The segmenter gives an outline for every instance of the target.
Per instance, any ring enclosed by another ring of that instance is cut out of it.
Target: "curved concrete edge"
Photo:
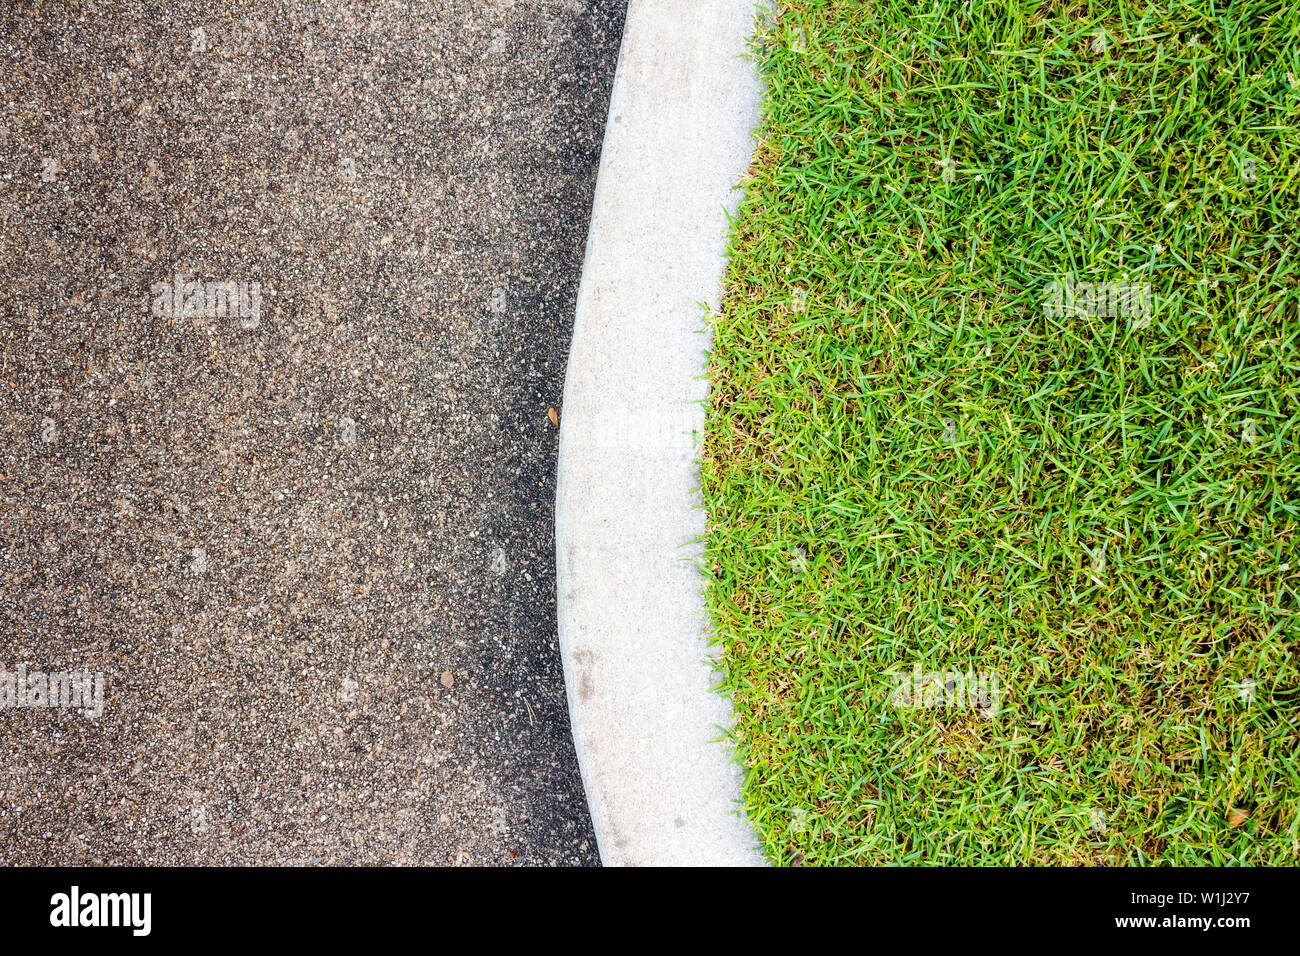
[[[698,491],[697,440],[703,429],[707,338],[701,304],[719,305],[729,221],[740,199],[739,184],[753,156],[761,84],[745,54],[757,11],[753,0],[632,0],[628,9],[598,175],[563,398],[556,503],[558,629],[574,739],[602,861],[607,865],[755,865],[763,862],[754,833],[740,812],[741,770],[722,738],[733,717],[729,701],[715,692],[700,571],[695,563],[705,522]]]

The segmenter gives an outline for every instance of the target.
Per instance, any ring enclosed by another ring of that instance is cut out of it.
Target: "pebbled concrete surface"
[[[0,864],[338,864],[359,863],[592,864],[599,862],[571,741],[555,630],[552,521],[557,434],[547,410],[557,406],[623,9],[618,0],[437,0],[425,3],[50,3],[0,7],[0,624],[0,667],[103,672],[106,700],[98,720],[58,710],[0,709]],[[260,283],[258,316],[154,316],[150,286],[177,276]]]

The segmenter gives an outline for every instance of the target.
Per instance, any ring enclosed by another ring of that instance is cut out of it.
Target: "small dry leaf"
[[[559,423],[559,418],[557,410],[552,407],[548,409],[547,416],[553,426],[558,427]]]
[[[1231,828],[1236,828],[1241,826],[1249,817],[1249,811],[1236,808],[1233,808],[1228,815],[1227,822]]]

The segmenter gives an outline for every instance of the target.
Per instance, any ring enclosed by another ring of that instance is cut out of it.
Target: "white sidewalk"
[[[723,208],[734,211],[741,194],[735,189],[751,159],[761,88],[751,64],[744,58],[756,11],[753,0],[631,0],[605,134],[562,406],[556,518],[558,622],[573,734],[601,854],[605,865],[738,865],[763,863],[750,827],[737,813],[741,774],[720,737],[732,718],[728,701],[710,689],[717,679],[709,663],[701,576],[693,563],[705,522],[699,503],[695,432],[702,434],[705,349],[702,303],[719,305],[728,224]]]

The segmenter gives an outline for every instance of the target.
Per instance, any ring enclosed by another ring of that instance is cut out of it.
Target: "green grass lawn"
[[[761,24],[753,49],[767,88],[761,142],[732,235],[727,294],[713,322],[712,395],[703,456],[710,608],[722,648],[722,687],[735,701],[746,807],[773,862],[815,864],[1295,864],[1300,836],[1297,478],[1300,252],[1293,220],[1300,191],[1300,10],[1285,3],[988,3],[831,0],[780,4],[780,17]],[[926,707],[912,674],[996,674],[998,692],[979,706]],[[1088,300],[1082,283],[1150,284],[1151,300]],[[1079,294],[1057,309],[1047,301],[1068,282]]]

